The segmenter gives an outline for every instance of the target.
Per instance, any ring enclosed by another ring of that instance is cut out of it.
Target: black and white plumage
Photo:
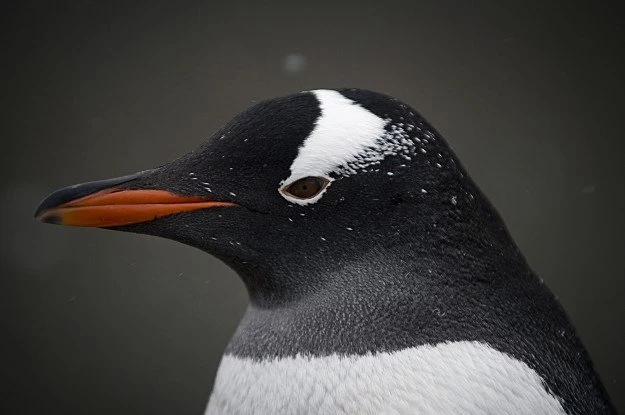
[[[44,221],[72,225],[97,226],[161,236],[195,246],[222,259],[240,275],[250,292],[250,304],[222,359],[207,413],[386,413],[609,414],[615,412],[582,344],[555,298],[530,269],[495,210],[470,179],[444,140],[416,111],[395,99],[363,89],[309,91],[261,102],[236,117],[195,150],[170,164],[120,179],[63,189],[45,200],[36,214]]]

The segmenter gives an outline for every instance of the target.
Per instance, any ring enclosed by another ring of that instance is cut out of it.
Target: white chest
[[[422,346],[389,353],[346,357],[332,356],[311,358],[302,356],[269,360],[260,362],[224,355],[217,376],[206,414],[462,414],[565,414],[558,399],[546,390],[539,375],[525,364],[482,343],[474,342],[454,342],[430,346]]]

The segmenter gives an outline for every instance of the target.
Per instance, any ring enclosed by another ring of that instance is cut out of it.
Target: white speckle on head
[[[422,188],[421,191],[421,193],[426,194],[427,192],[428,191]]]
[[[453,205],[457,205],[457,198],[458,197],[454,196],[452,197],[451,198],[451,202]]]
[[[230,195],[233,196],[238,196],[233,192],[229,192]]]
[[[222,359],[206,414],[238,414],[257,413],[288,414],[312,413],[375,414],[382,413],[431,415],[438,414],[545,414],[561,415],[566,414],[559,399],[548,390],[539,374],[525,363],[480,342],[462,341],[414,347],[394,352],[359,355],[314,357],[302,355],[261,360],[225,355]]]
[[[392,176],[395,174],[391,172],[387,172],[387,175]]]

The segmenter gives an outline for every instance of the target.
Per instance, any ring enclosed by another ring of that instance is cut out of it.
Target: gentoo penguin
[[[207,414],[378,414],[611,414],[616,413],[587,353],[555,297],[529,267],[496,211],[469,177],[442,137],[412,107],[385,95],[360,89],[328,89],[303,92],[261,102],[236,116],[197,149],[162,167],[115,179],[80,184],[56,191],[42,202],[35,216],[45,223],[97,227],[162,236],[196,247],[221,259],[238,273],[249,291],[249,305],[222,358],[207,409]]]

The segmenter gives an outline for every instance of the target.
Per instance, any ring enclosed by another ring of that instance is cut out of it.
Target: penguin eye
[[[292,197],[299,199],[309,199],[317,195],[326,187],[329,182],[326,178],[310,176],[297,180],[282,190],[283,192]]]

